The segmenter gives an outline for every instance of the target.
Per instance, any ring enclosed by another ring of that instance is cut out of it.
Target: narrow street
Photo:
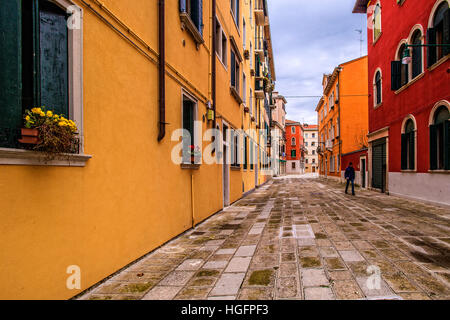
[[[236,299],[240,300],[285,299],[450,299],[450,210],[422,203],[384,195],[370,191],[357,190],[356,198],[343,193],[343,185],[308,176],[300,177],[275,179],[237,203],[145,257],[84,295],[79,299],[197,299]],[[381,273],[382,280],[376,288],[369,289],[369,278],[378,267]]]

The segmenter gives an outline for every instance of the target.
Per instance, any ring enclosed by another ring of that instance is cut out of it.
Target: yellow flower
[[[60,126],[65,126],[65,122],[61,121],[57,124]]]
[[[26,121],[30,121],[31,117],[30,119],[30,116],[27,115],[25,118]]]
[[[45,117],[45,113],[41,111],[40,114],[41,117]]]
[[[53,112],[51,111],[47,111],[47,115],[46,113],[47,117],[52,117],[53,116]]]

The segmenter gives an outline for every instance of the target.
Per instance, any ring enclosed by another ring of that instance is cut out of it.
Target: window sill
[[[396,91],[395,92],[396,95],[402,92],[408,88],[422,78],[425,74],[423,71],[421,74],[417,76],[406,84],[401,87],[401,88]]]
[[[434,64],[430,67],[427,69],[430,71],[432,71],[437,68],[445,62],[450,59],[450,54],[445,56],[439,60]]]
[[[440,174],[450,174],[450,170],[444,170],[440,169],[442,170],[428,170],[429,173]]]
[[[64,154],[58,155],[56,159],[49,161],[45,161],[43,154],[39,152],[17,149],[0,148],[0,165],[15,165],[38,166],[49,166],[72,167],[85,167],[88,160],[92,158],[92,155],[80,154]]]
[[[203,37],[187,13],[183,12],[184,13],[180,13],[180,18],[182,23],[182,27],[183,31],[186,28],[192,35],[197,45],[197,50],[199,47],[199,45],[204,43],[204,41]]]
[[[200,168],[200,164],[184,163],[183,163],[179,166],[181,166],[181,169],[192,170],[198,170]]]
[[[383,104],[383,102],[380,103],[374,106],[374,110],[375,110],[382,106]]]
[[[230,89],[231,94],[232,94],[235,99],[239,104],[239,105],[243,103],[243,101],[235,87],[231,86]]]

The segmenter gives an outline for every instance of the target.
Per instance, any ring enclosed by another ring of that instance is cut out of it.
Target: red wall
[[[391,61],[396,60],[397,50],[402,39],[408,39],[414,26],[420,24],[423,29],[424,40],[427,44],[426,33],[433,5],[438,1],[433,0],[407,1],[401,6],[391,0],[381,0],[382,14],[382,34],[374,45],[372,31],[368,28],[369,98],[369,133],[389,126],[389,172],[397,172],[401,171],[401,130],[402,122],[409,113],[415,117],[417,124],[417,151],[418,157],[417,166],[418,172],[428,172],[429,166],[429,119],[431,110],[436,103],[442,100],[450,101],[450,59],[433,70],[428,70],[427,61],[427,49],[423,49],[424,73],[423,77],[398,94],[391,90]],[[373,108],[373,80],[377,67],[382,69],[382,105],[376,109]]]
[[[291,126],[293,125],[287,125],[286,128],[286,156],[287,160],[300,160],[301,158],[300,148],[303,144],[303,136],[301,126],[297,125]],[[291,143],[292,137],[295,137],[296,141],[296,145],[292,147]],[[294,158],[291,157],[291,150],[292,150],[295,149],[296,151],[296,157]],[[295,134],[292,134],[292,127],[295,127]]]
[[[368,165],[367,163],[368,159],[367,154],[367,150],[363,151],[357,152],[350,154],[341,156],[341,165],[342,163],[341,170],[344,171],[347,167],[351,161],[356,172],[361,170],[360,165],[360,157],[362,156],[366,156],[366,172],[368,169]]]

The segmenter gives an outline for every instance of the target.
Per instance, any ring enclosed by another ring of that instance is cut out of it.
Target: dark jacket
[[[345,173],[345,179],[355,180],[353,179],[355,179],[355,171],[353,167],[347,167]]]

